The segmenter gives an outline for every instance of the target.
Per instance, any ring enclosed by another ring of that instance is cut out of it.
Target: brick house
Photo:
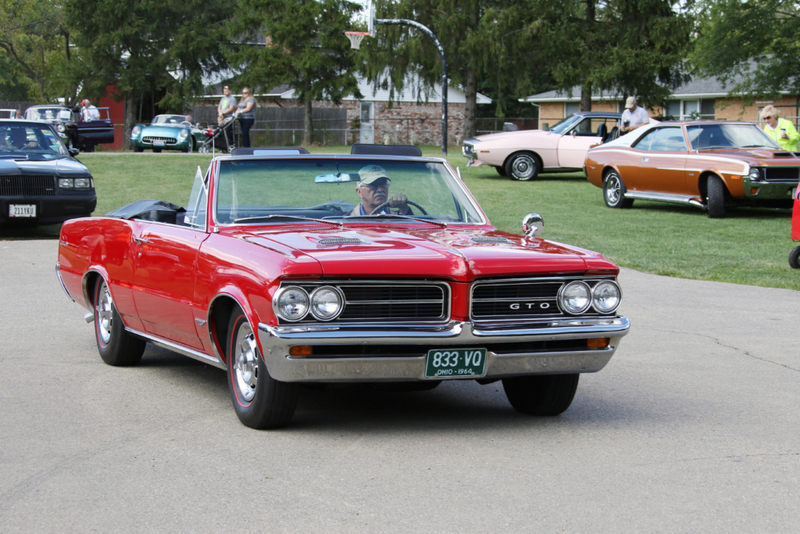
[[[722,83],[716,78],[707,78],[690,81],[675,90],[666,108],[656,108],[648,109],[651,117],[662,116],[670,116],[677,120],[688,120],[694,118],[724,120],[741,120],[759,123],[759,111],[768,104],[772,104],[780,110],[784,117],[796,124],[798,123],[798,96],[783,92],[778,98],[752,101],[740,96],[732,96],[723,87]],[[574,87],[571,94],[557,91],[551,91],[530,96],[519,100],[523,102],[531,102],[539,106],[540,123],[551,125],[579,110],[580,100],[580,87]],[[592,96],[592,111],[615,111],[622,112],[626,96],[597,94]]]
[[[440,89],[436,88],[417,98],[417,84],[410,82],[402,92],[396,92],[390,104],[389,91],[376,87],[359,77],[358,88],[363,97],[359,100],[352,96],[344,97],[339,107],[328,101],[314,101],[314,111],[329,108],[343,109],[346,114],[346,132],[344,137],[346,144],[359,143],[435,145],[441,144],[442,122],[442,106]],[[460,145],[463,138],[466,96],[463,90],[453,86],[448,86],[448,145]],[[290,85],[282,85],[267,91],[255,90],[255,96],[260,108],[276,107],[289,109],[302,107]],[[209,88],[206,95],[194,98],[195,110],[200,106],[216,106],[222,96],[222,82]],[[492,100],[478,93],[477,100],[478,105],[491,104]],[[239,98],[238,86],[233,94]],[[257,118],[255,129],[259,127]]]

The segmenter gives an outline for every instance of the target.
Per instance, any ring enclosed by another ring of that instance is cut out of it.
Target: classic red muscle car
[[[693,121],[689,122],[666,122],[650,124],[620,138],[589,150],[585,162],[587,177],[591,183],[603,189],[605,203],[612,208],[630,208],[635,199],[687,204],[706,209],[710,218],[724,217],[727,208],[737,205],[790,208],[794,189],[800,177],[800,153],[787,152],[776,144],[752,123],[721,121]]]
[[[596,372],[606,365],[629,328],[629,321],[616,313],[621,299],[617,266],[596,253],[540,239],[541,219],[533,213],[524,219],[524,236],[495,230],[446,159],[415,156],[359,155],[310,155],[300,150],[238,149],[233,155],[214,158],[204,176],[198,169],[187,208],[156,201],[140,201],[103,217],[66,222],[61,231],[57,270],[66,294],[89,309],[86,319],[94,322],[98,349],[105,363],[121,366],[137,364],[147,341],[226,370],[234,408],[244,425],[270,429],[287,424],[294,413],[299,384],[314,382],[407,382],[430,389],[444,380],[470,379],[485,384],[501,379],[512,407],[527,414],[556,415],[570,407],[581,373]]]

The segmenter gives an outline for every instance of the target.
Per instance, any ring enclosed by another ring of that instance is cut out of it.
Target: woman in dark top
[[[236,114],[239,120],[242,133],[242,147],[251,147],[250,141],[249,132],[255,121],[255,112],[256,102],[252,95],[252,90],[248,87],[244,87],[242,93],[242,98],[237,107]]]

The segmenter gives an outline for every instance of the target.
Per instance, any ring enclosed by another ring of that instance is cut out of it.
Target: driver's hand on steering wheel
[[[407,204],[408,199],[405,194],[401,193],[395,193],[390,195],[387,199],[390,207],[398,210],[400,214],[406,214],[410,211]]]

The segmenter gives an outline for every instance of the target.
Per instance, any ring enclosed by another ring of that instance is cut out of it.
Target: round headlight
[[[760,172],[758,168],[751,168],[750,171],[749,175],[750,179],[756,181],[760,180]]]
[[[302,288],[291,286],[282,289],[274,296],[273,305],[274,310],[279,317],[287,321],[293,322],[301,320],[307,315],[309,308],[309,296]]]
[[[559,293],[558,298],[559,305],[563,311],[569,314],[575,315],[583,313],[590,307],[592,301],[591,290],[586,283],[578,281],[573,281],[562,287]]]
[[[179,134],[180,139],[184,139],[188,137],[189,135],[189,130],[181,130]]]
[[[329,321],[335,319],[342,312],[344,299],[341,293],[337,288],[330,286],[324,286],[316,289],[311,295],[311,311],[312,315],[321,321]]]
[[[601,314],[609,314],[616,310],[621,301],[621,291],[619,287],[615,282],[609,281],[601,281],[592,288],[592,301],[594,309]]]
[[[141,130],[140,126],[134,126],[131,133],[132,137],[135,137],[141,134]]]
[[[57,130],[62,133],[65,132],[65,127],[63,123],[58,123],[57,126]]]

